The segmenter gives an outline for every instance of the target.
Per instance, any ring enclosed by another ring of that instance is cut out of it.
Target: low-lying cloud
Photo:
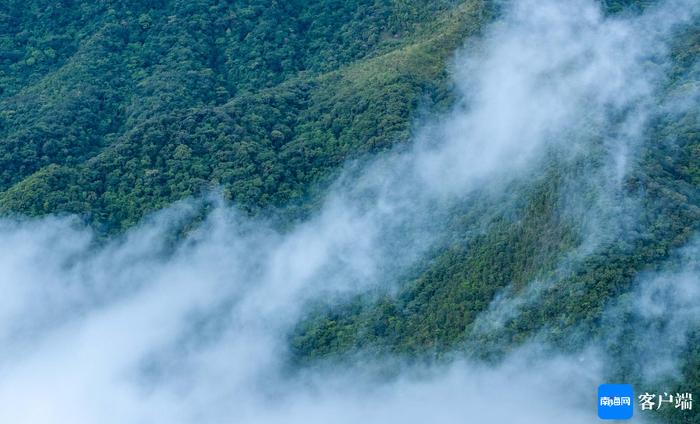
[[[410,366],[398,377],[384,381],[371,372],[383,364],[360,363],[331,372],[310,370],[289,378],[284,372],[287,336],[310,301],[321,301],[390,284],[436,241],[433,232],[450,204],[477,190],[498,190],[506,183],[536,175],[545,152],[553,149],[573,156],[585,150],[600,128],[616,128],[615,137],[602,137],[617,178],[625,172],[624,156],[641,132],[664,68],[647,61],[665,55],[665,41],[674,25],[683,24],[698,7],[691,2],[667,2],[637,18],[606,18],[592,1],[527,0],[514,2],[479,43],[455,60],[455,73],[464,101],[440,122],[426,127],[409,150],[387,154],[340,179],[314,217],[283,233],[221,205],[173,247],[168,235],[197,212],[196,202],[185,202],[158,213],[119,239],[97,244],[90,231],[68,217],[0,222],[0,421],[14,423],[195,423],[436,422],[591,422],[594,418],[593,388],[601,381],[600,366],[591,360],[581,367],[579,359],[540,353],[536,347],[526,348],[497,366],[460,363],[441,369],[420,370]]]

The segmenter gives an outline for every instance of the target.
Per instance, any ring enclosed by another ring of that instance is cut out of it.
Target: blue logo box
[[[598,418],[605,420],[619,420],[630,419],[633,414],[633,408],[634,398],[632,385],[627,384],[601,384],[598,389]]]

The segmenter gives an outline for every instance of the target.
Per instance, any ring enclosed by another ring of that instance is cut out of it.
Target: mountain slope
[[[362,2],[280,3],[269,9],[260,2],[237,2],[227,5],[211,2],[128,3],[117,9],[77,2],[59,12],[48,3],[35,3],[44,21],[31,24],[23,60],[6,61],[2,130],[2,210],[29,213],[68,212],[86,215],[90,222],[118,230],[134,224],[146,213],[215,186],[223,186],[225,197],[251,213],[300,201],[312,186],[317,185],[346,159],[364,152],[381,150],[407,138],[419,104],[446,98],[444,65],[463,37],[478,30],[485,7],[480,1],[455,7],[446,2]],[[37,70],[31,52],[53,40],[52,16],[83,16],[85,7],[93,17],[82,27],[71,29],[80,46],[62,45],[52,62],[42,56]],[[10,4],[4,32],[23,22],[22,6]]]
[[[482,56],[508,2],[475,0],[413,1],[384,0],[267,2],[263,1],[55,2],[5,2],[0,8],[0,212],[5,216],[77,214],[106,240],[117,238],[154,212],[181,200],[221,190],[223,199],[249,216],[271,218],[282,232],[316,213],[337,176],[353,172],[353,159],[362,165],[383,153],[404,152],[411,140],[432,135],[431,122],[471,111],[469,90],[459,98],[455,52],[466,43],[464,55]],[[650,342],[635,330],[639,316],[628,308],[648,274],[686,266],[681,250],[700,232],[700,115],[698,107],[700,31],[696,20],[665,36],[670,52],[649,53],[641,70],[662,74],[639,133],[635,133],[627,171],[615,186],[607,140],[625,139],[626,119],[638,112],[627,106],[598,121],[582,107],[579,126],[572,128],[520,178],[499,184],[488,181],[435,218],[435,242],[424,257],[392,279],[394,284],[312,306],[288,337],[289,362],[297,371],[325,361],[342,361],[368,354],[439,363],[460,357],[496,362],[534,339],[559,352],[580,353],[594,340],[610,359],[627,365],[604,370],[609,379],[632,382],[642,391],[649,383],[631,363]],[[680,357],[680,373],[655,384],[675,392],[699,388],[698,323],[691,323]],[[639,15],[656,1],[602,1],[606,13],[626,18]],[[669,413],[666,422],[695,422],[698,409],[688,414]],[[611,327],[637,336],[622,339]],[[639,75],[635,72],[624,79],[631,87]],[[663,317],[651,321],[650,327],[663,327]]]

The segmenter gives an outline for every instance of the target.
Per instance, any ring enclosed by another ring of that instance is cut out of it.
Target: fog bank
[[[538,174],[545,152],[555,150],[570,158],[587,152],[594,137],[601,142],[610,183],[617,185],[626,171],[627,158],[640,138],[665,70],[662,60],[670,32],[698,10],[696,2],[668,1],[638,17],[605,18],[593,1],[515,0],[477,44],[468,46],[454,59],[455,78],[463,100],[449,115],[421,130],[410,148],[386,154],[340,178],[315,216],[284,233],[221,205],[173,247],[168,236],[197,212],[197,201],[186,201],[156,214],[120,238],[96,244],[92,233],[70,218],[50,217],[38,220],[3,220],[0,224],[0,419],[1,423],[251,423],[462,422],[581,423],[595,420],[594,390],[602,377],[600,360],[562,357],[529,345],[496,366],[460,362],[446,368],[422,370],[409,367],[397,378],[382,382],[372,370],[381,370],[386,359],[333,370],[311,370],[289,378],[284,372],[288,335],[310,301],[325,301],[391,284],[436,242],[434,233],[451,204],[478,190],[500,191],[508,182],[525,181]],[[612,136],[599,137],[600,128],[615,128]]]

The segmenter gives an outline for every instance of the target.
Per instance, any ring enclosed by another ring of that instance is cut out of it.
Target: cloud
[[[671,258],[657,270],[643,273],[637,277],[632,291],[616,300],[607,310],[602,325],[610,330],[603,337],[602,343],[615,347],[622,342],[626,348],[622,350],[625,362],[638,364],[639,372],[642,382],[646,384],[661,384],[681,378],[679,366],[683,363],[683,354],[688,346],[689,333],[700,328],[700,238],[696,237],[685,246],[674,253]]]
[[[471,52],[455,59],[455,72],[464,100],[451,114],[422,131],[411,148],[382,156],[341,176],[319,211],[307,221],[283,233],[221,205],[174,246],[169,236],[197,213],[197,202],[185,202],[158,213],[120,238],[101,243],[72,219],[50,217],[40,220],[2,221],[0,232],[0,421],[16,423],[223,423],[438,421],[497,422],[589,422],[594,412],[592,392],[600,377],[598,365],[527,348],[498,365],[458,363],[443,369],[423,370],[385,362],[401,371],[398,377],[383,379],[370,371],[383,368],[381,361],[332,370],[309,370],[291,377],[285,374],[286,337],[310,301],[328,301],[390,283],[437,241],[435,232],[450,204],[477,190],[497,190],[510,181],[526,181],[538,172],[545,152],[553,149],[573,155],[585,150],[600,128],[613,126],[622,140],[635,139],[663,68],[646,61],[663,53],[663,37],[686,17],[662,7],[638,18],[605,18],[591,1],[526,0],[514,3]],[[612,138],[610,152],[619,155]]]

